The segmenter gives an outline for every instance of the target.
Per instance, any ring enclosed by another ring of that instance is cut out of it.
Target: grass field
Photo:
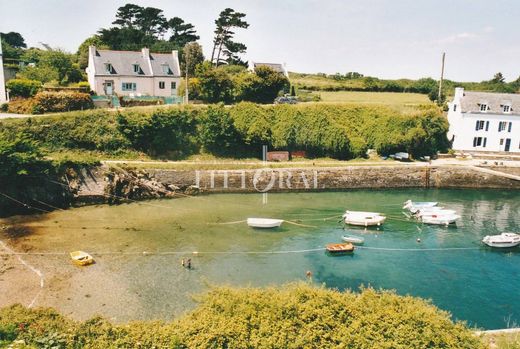
[[[432,103],[426,95],[414,93],[377,92],[365,92],[343,91],[330,92],[324,91],[311,92],[312,94],[321,96],[321,102],[336,103],[376,104],[385,105],[410,105],[427,104]]]

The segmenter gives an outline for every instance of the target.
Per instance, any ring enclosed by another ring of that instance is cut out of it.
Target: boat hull
[[[354,244],[362,244],[364,243],[364,239],[359,237],[351,236],[343,236],[342,239],[344,242],[348,242]]]
[[[248,218],[247,221],[248,226],[253,227],[251,228],[267,229],[280,227],[283,222],[283,220],[274,219],[254,218]]]
[[[490,247],[497,248],[512,248],[520,245],[520,235],[512,233],[503,233],[499,235],[489,236],[485,236],[482,241],[485,244]]]
[[[334,244],[330,244],[326,245],[326,249],[328,253],[335,254],[340,254],[351,253],[353,252],[355,248],[353,244],[351,243],[332,243]]]
[[[94,261],[93,257],[89,254],[85,252],[81,251],[75,251],[70,253],[70,257],[71,257],[73,263],[79,266],[86,266],[94,263]]]

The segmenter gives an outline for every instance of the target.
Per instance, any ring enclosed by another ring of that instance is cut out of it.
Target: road
[[[33,117],[36,115],[18,114],[0,113],[0,119],[18,118],[24,118]]]

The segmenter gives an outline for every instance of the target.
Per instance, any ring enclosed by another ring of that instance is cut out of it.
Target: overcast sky
[[[246,13],[250,27],[246,30],[238,30],[237,39],[249,46],[245,59],[268,62],[285,62],[290,71],[331,73],[355,71],[368,75],[384,78],[411,78],[430,77],[439,78],[442,51],[446,52],[446,78],[460,81],[479,81],[489,79],[500,70],[509,82],[520,76],[520,0],[244,0],[133,0],[136,4],[161,8],[168,18],[177,16],[195,25],[206,55],[210,53],[214,22],[220,11],[227,7]],[[81,42],[100,28],[110,26],[118,7],[129,2],[120,0],[0,0],[0,32],[21,32],[29,46],[36,46],[41,42],[75,52]]]

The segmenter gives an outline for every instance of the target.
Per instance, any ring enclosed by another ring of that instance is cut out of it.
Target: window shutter
[[[489,127],[489,121],[486,121],[486,129],[484,130],[488,131]]]
[[[508,128],[508,132],[511,132],[512,128],[512,122],[509,122]]]
[[[484,137],[483,140],[483,146],[485,149],[487,141],[487,137]]]
[[[475,130],[478,130],[479,122],[479,120],[477,120],[476,123]]]
[[[473,147],[476,147],[477,139],[477,137],[474,137],[473,143]]]

